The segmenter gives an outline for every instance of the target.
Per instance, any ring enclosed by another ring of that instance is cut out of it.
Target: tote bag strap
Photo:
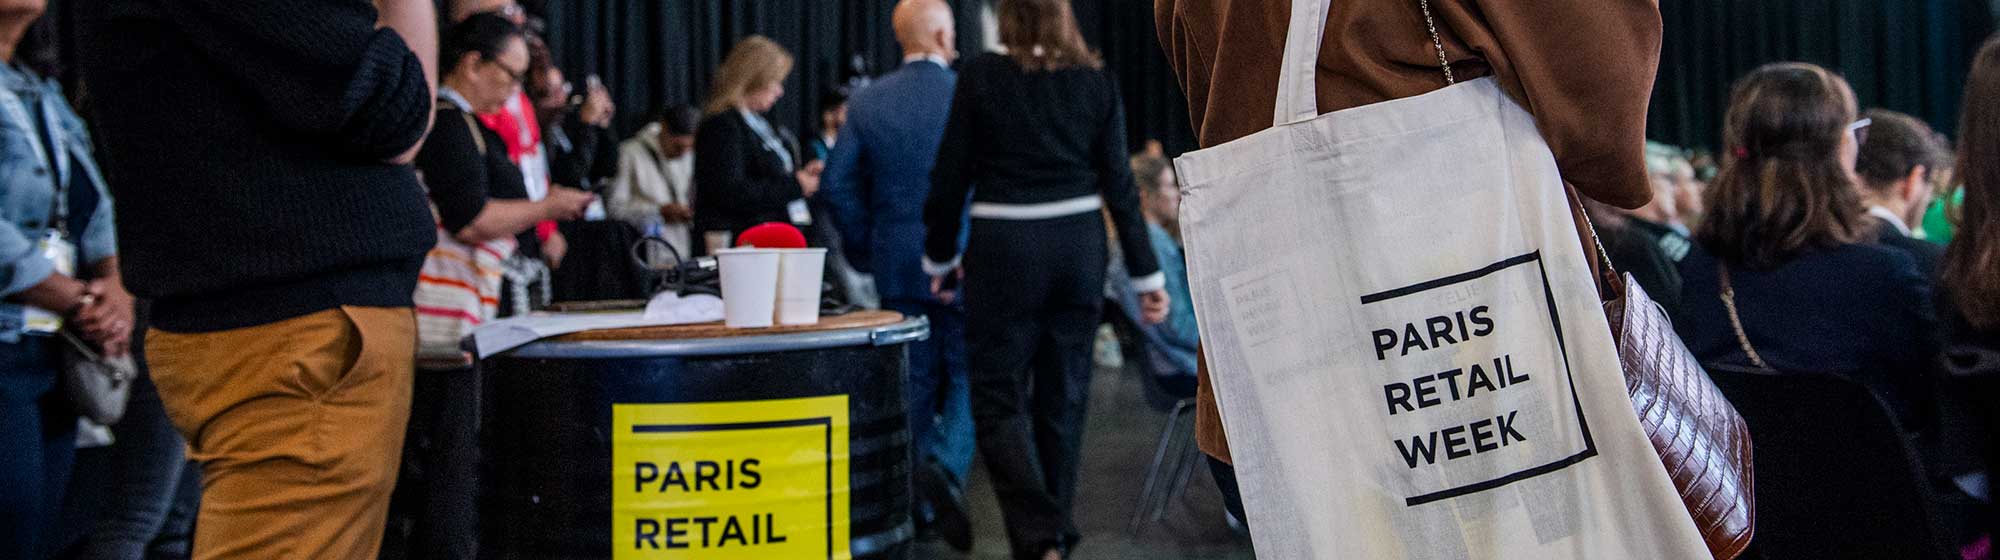
[[[1293,0],[1291,17],[1286,38],[1273,114],[1273,126],[1289,124],[1311,119],[1318,115],[1316,99],[1316,78],[1318,56],[1323,39],[1326,17],[1332,0]],[[1443,47],[1428,0],[1417,0],[1447,85],[1456,83],[1449,64],[1449,59]]]

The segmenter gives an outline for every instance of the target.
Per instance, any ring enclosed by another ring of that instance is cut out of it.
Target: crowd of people
[[[1940,533],[1971,550],[1984,548],[1992,407],[1968,388],[2000,371],[1993,340],[1992,279],[2000,276],[1990,214],[1996,185],[1987,168],[2000,142],[1988,96],[2000,75],[2000,41],[1983,48],[1972,70],[1956,147],[1922,120],[1890,110],[1861,110],[1848,83],[1828,69],[1805,63],[1776,63],[1759,68],[1735,82],[1723,126],[1725,151],[1716,167],[1696,166],[1701,156],[1660,145],[1650,146],[1647,165],[1654,194],[1651,204],[1629,211],[1597,203],[1589,206],[1612,262],[1632,277],[1667,310],[1687,348],[1710,370],[1834,376],[1861,384],[1880,399],[1938,487],[1926,494],[1943,512]]]
[[[916,516],[923,530],[967,551],[973,537],[964,494],[976,451],[998,497],[1015,559],[1065,558],[1082,537],[1072,517],[1096,335],[1108,301],[1120,302],[1164,367],[1193,381],[1203,364],[1180,236],[1175,168],[1159,153],[1130,154],[1118,87],[1080,35],[1067,0],[1002,0],[997,7],[1000,52],[959,58],[952,9],[942,0],[903,0],[891,17],[904,64],[859,88],[822,95],[817,130],[801,136],[767,118],[795,65],[784,45],[756,35],[738,42],[721,62],[706,100],[668,105],[629,139],[612,132],[617,106],[595,75],[574,86],[527,13],[511,0],[456,0],[440,15],[430,0],[377,0],[373,11],[346,2],[99,1],[81,20],[90,45],[77,60],[90,96],[88,120],[72,109],[27,33],[44,11],[41,0],[0,0],[0,175],[7,216],[0,238],[0,467],[11,492],[0,504],[0,549],[28,558],[283,557],[471,558],[477,555],[479,376],[469,355],[418,355],[423,318],[462,315],[412,298],[442,243],[492,256],[495,286],[474,320],[521,314],[548,304],[550,276],[575,265],[562,222],[616,222],[664,243],[657,260],[686,260],[730,246],[748,228],[773,221],[797,225],[814,245],[836,249],[828,268],[866,273],[873,283],[835,288],[929,323],[932,336],[910,346],[908,397]],[[1953,394],[1954,383],[2000,374],[2000,104],[2000,41],[1974,61],[1955,146],[1914,116],[1863,108],[1838,74],[1803,62],[1765,65],[1735,83],[1715,156],[1650,144],[1643,153],[1644,187],[1620,165],[1582,166],[1578,162],[1640,163],[1634,127],[1600,127],[1559,109],[1537,114],[1611,261],[1663,305],[1688,348],[1705,364],[1787,374],[1839,375],[1875,390],[1967,502],[1985,502],[1992,404]],[[106,427],[81,419],[60,386],[71,343],[108,356],[138,355],[142,375],[108,450],[78,450]],[[1205,146],[1253,132],[1270,120],[1208,87],[1254,67],[1187,58],[1205,52],[1176,16],[1162,32],[1194,102]],[[1211,395],[1202,388],[1201,439],[1234,518],[1244,517]],[[1636,77],[1615,77],[1585,95],[1625,113],[1644,115]],[[1542,92],[1570,77],[1495,61],[1483,67]],[[110,483],[77,461],[106,465],[119,490],[92,503],[65,489]],[[1383,73],[1380,92],[1434,90],[1432,78]],[[1491,38],[1447,33],[1454,51]],[[1548,49],[1540,43],[1497,45],[1485,52]],[[1378,101],[1341,98],[1328,110]]]
[[[770,221],[798,225],[815,245],[841,248],[836,265],[872,275],[880,306],[930,319],[934,336],[912,347],[911,422],[922,525],[962,549],[971,546],[962,493],[977,443],[1002,490],[1013,549],[1024,558],[1063,554],[1079,537],[1070,517],[1093,339],[1103,301],[1106,211],[1113,222],[1149,321],[1162,319],[1169,303],[1150,240],[1162,239],[1159,170],[1143,188],[1131,180],[1118,95],[1061,0],[1011,0],[1001,5],[1001,41],[1014,55],[981,55],[958,66],[953,12],[940,0],[908,0],[892,16],[905,64],[852,96],[830,91],[808,140],[767,118],[795,64],[783,45],[756,35],[740,41],[721,62],[705,101],[663,107],[654,120],[622,143],[611,130],[617,107],[594,75],[579,88],[562,72],[536,21],[511,0],[457,0],[440,14],[425,0],[380,0],[371,11],[335,1],[241,9],[219,2],[160,3],[133,0],[102,3],[83,13],[82,36],[108,39],[77,59],[91,102],[96,145],[28,45],[0,69],[15,169],[6,187],[14,221],[4,230],[9,294],[1,464],[22,494],[0,507],[0,549],[63,558],[224,557],[246,553],[309,557],[471,558],[477,554],[479,376],[468,354],[428,347],[427,328],[525,313],[550,303],[549,276],[575,265],[565,223],[606,219],[663,241],[654,259],[690,259],[730,245],[747,228]],[[110,504],[64,498],[76,451],[78,419],[58,387],[58,327],[105,355],[124,356],[138,335],[145,374],[112,450],[152,460],[105,459],[122,491]],[[11,48],[43,14],[40,1],[0,4],[0,29]],[[454,307],[424,293],[435,285],[474,292],[471,307]],[[468,261],[472,284],[431,275],[440,259]],[[1033,265],[1046,282],[1022,284],[1018,267]],[[994,142],[1006,135],[1038,138],[1030,145]]]

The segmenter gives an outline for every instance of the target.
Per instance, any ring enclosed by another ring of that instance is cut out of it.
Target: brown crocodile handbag
[[[1715,559],[1730,560],[1741,554],[1751,541],[1755,525],[1751,438],[1746,423],[1716,387],[1676,333],[1665,313],[1630,276],[1616,274],[1600,241],[1596,246],[1602,266],[1601,288],[1607,297],[1604,307],[1611,324],[1627,386],[1635,411]]]

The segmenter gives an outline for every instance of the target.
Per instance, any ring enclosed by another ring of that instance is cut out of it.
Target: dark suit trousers
[[[1105,231],[1099,213],[1035,221],[974,220],[965,261],[973,409],[979,446],[999,500],[1015,558],[1036,559],[1049,548],[1073,544],[1078,537],[1071,516],[1092,366],[1091,350],[1101,311],[1106,254]]]
[[[969,371],[965,332],[965,311],[961,308],[934,302],[891,300],[882,302],[883,308],[896,311],[908,316],[923,316],[929,320],[931,331],[930,338],[909,344],[908,410],[910,438],[913,445],[913,457],[919,466],[932,460],[941,464],[956,480],[950,481],[962,489],[972,452],[966,442],[972,439],[973,429],[971,419],[963,406],[954,406],[953,400],[969,398]]]

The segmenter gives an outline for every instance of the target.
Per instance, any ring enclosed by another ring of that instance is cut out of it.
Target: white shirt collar
[[[1906,222],[1892,211],[1883,206],[1875,205],[1868,208],[1868,214],[1881,219],[1887,222],[1904,236],[1912,236],[1913,232]]]
[[[934,53],[919,53],[907,55],[902,60],[906,64],[922,61],[926,61],[934,63],[941,67],[948,68],[950,67],[949,61],[942,56]]]
[[[450,87],[441,85],[438,89],[438,97],[450,102],[454,105],[461,111],[467,113],[474,113],[471,105],[467,99]]]

